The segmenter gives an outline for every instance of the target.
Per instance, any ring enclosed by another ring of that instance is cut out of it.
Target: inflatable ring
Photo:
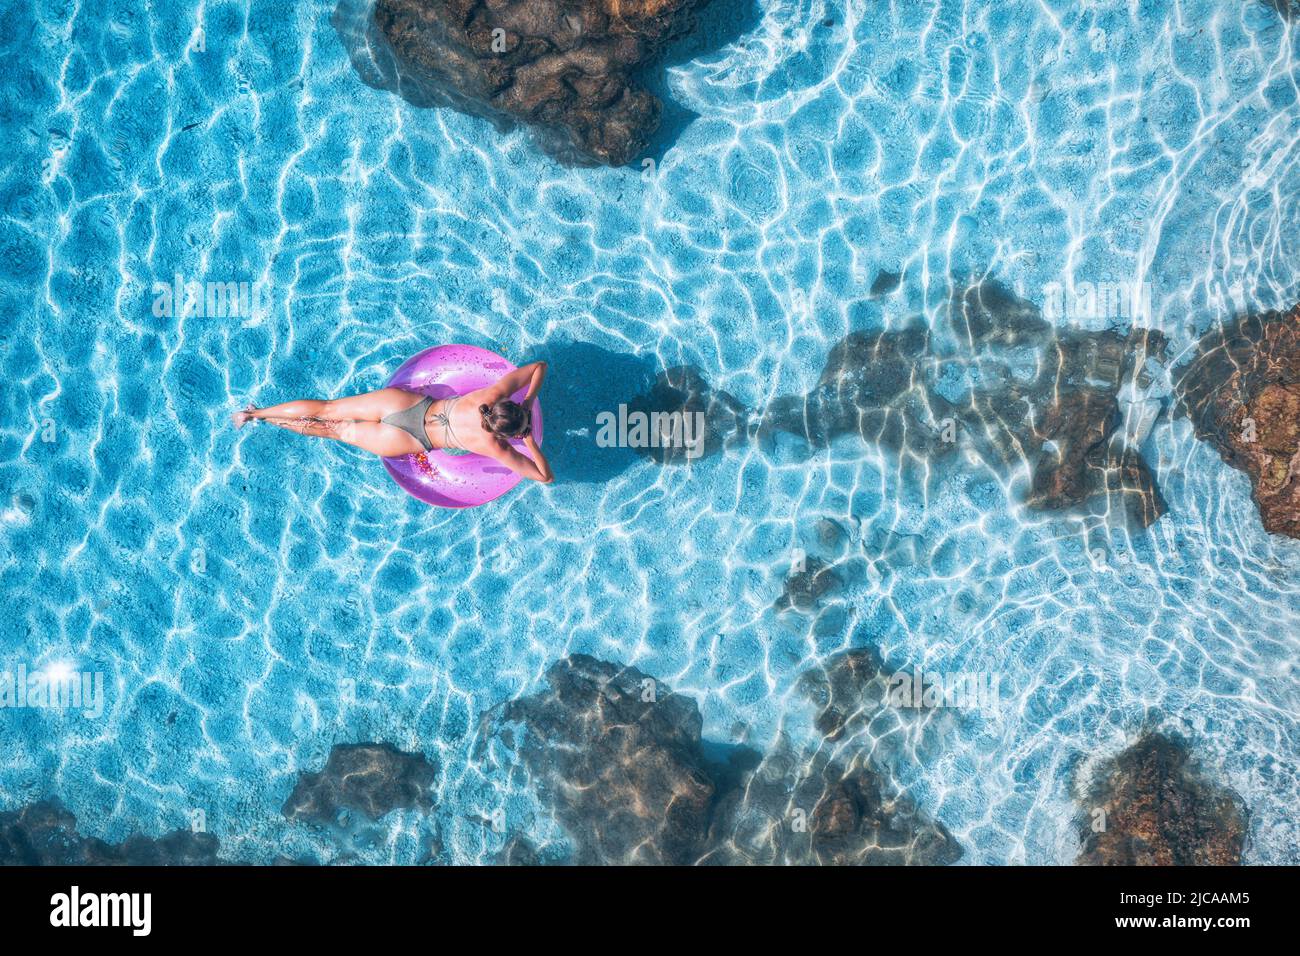
[[[473,453],[452,454],[441,448],[382,460],[389,474],[407,493],[430,505],[449,508],[466,508],[478,506],[500,497],[518,484],[522,477],[495,459]],[[469,345],[446,345],[425,349],[404,362],[388,381],[386,385],[441,399],[462,395],[493,384],[516,367],[495,353]],[[531,433],[538,445],[542,443],[542,415],[539,401],[535,398],[532,406]],[[524,455],[529,455],[520,439],[512,439],[511,444]],[[520,403],[528,391],[526,386],[510,397]]]

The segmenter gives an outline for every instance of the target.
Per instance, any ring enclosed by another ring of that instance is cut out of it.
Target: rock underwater
[[[1191,419],[1197,437],[1216,448],[1225,462],[1249,475],[1264,528],[1270,532],[1300,539],[1300,305],[1285,314],[1275,312],[1241,318],[1225,327],[1214,329],[1200,340],[1196,356],[1178,372],[1179,411]]]
[[[1167,343],[1159,331],[1136,328],[1128,331],[1056,328],[1031,304],[988,279],[952,295],[945,327],[933,329],[918,321],[895,328],[852,331],[832,345],[815,386],[805,394],[776,395],[763,408],[751,409],[730,393],[712,386],[695,365],[677,365],[652,374],[636,361],[582,346],[583,361],[614,362],[619,374],[594,401],[584,385],[582,397],[569,400],[570,432],[584,435],[565,455],[572,470],[592,461],[610,460],[602,475],[627,467],[622,456],[637,455],[661,465],[688,465],[734,449],[758,446],[770,455],[802,460],[846,435],[897,454],[901,480],[918,485],[943,479],[944,473],[933,465],[964,455],[1004,478],[1028,468],[1027,505],[1044,510],[1073,509],[1086,504],[1096,513],[1115,513],[1145,528],[1159,518],[1167,506],[1142,455],[1142,445],[1164,409],[1163,399],[1145,394],[1152,384],[1151,363],[1164,363]],[[812,584],[832,584],[834,578],[825,574]],[[618,437],[612,449],[605,431]]]
[[[303,772],[282,809],[283,816],[292,821],[305,820],[326,824],[335,823],[343,810],[355,810],[371,820],[377,820],[386,813],[398,808],[416,808],[427,811],[432,807],[431,789],[436,776],[436,767],[421,754],[401,752],[389,744],[364,743],[360,744],[338,744],[333,747],[321,772]]]
[[[1245,814],[1235,793],[1203,780],[1193,767],[1187,743],[1164,734],[1145,733],[1132,745],[1103,764],[1093,775],[1092,787],[1081,802],[1080,833],[1082,849],[1076,862],[1083,865],[1239,865],[1248,833]],[[1097,831],[1093,824],[1098,810],[1104,814],[1104,829]]]
[[[1054,328],[1035,307],[990,280],[955,293],[948,309],[947,338],[919,324],[893,329],[851,332],[832,347],[816,387],[805,395],[778,396],[766,409],[758,429],[759,438],[770,443],[778,433],[791,435],[812,448],[824,448],[839,436],[852,435],[899,453],[905,479],[923,482],[932,472],[928,465],[965,447],[1002,474],[1028,461],[1032,476],[1027,502],[1033,507],[1054,510],[1076,507],[1094,498],[1120,505],[1129,518],[1145,528],[1167,509],[1138,447],[1145,436],[1125,427],[1119,397],[1124,385],[1144,380],[1146,359],[1163,360],[1167,342],[1158,331],[1135,329],[1127,333]],[[1025,355],[1037,356],[1028,366]]]
[[[683,464],[713,455],[745,439],[749,413],[745,406],[727,392],[713,389],[695,366],[675,366],[660,372],[647,393],[633,397],[628,404],[629,414],[642,413],[649,422],[650,440],[636,446],[637,453],[661,464]]]
[[[683,865],[694,862],[702,852],[717,787],[700,746],[702,719],[694,702],[663,687],[642,672],[576,654],[553,665],[546,673],[547,688],[534,695],[509,702],[501,716],[526,726],[521,757],[574,843],[575,864],[609,862]]]
[[[725,791],[714,814],[708,846],[700,861],[707,864],[806,865],[942,865],[956,862],[962,854],[959,844],[942,826],[924,819],[907,797],[888,794],[884,777],[859,754],[842,763],[820,750],[803,759],[780,748],[768,755],[739,785]]]
[[[223,862],[218,857],[218,840],[213,834],[177,831],[156,838],[133,834],[120,844],[109,844],[97,838],[81,836],[76,830],[76,817],[57,800],[47,800],[26,805],[18,810],[0,813],[0,865],[41,866],[104,865],[154,866],[169,865],[216,865]]]
[[[726,761],[709,759],[701,737],[702,721],[697,704],[636,669],[573,654],[548,669],[546,689],[508,703],[500,718],[524,725],[518,754],[572,842],[572,863],[636,863],[684,865],[702,863],[948,863],[960,857],[960,848],[944,828],[923,818],[906,798],[890,794],[885,777],[858,755],[842,761],[821,751],[804,755],[779,746],[766,756],[741,748]]]
[[[179,865],[212,866],[235,862],[218,857],[219,838],[210,833],[178,830],[156,838],[134,833],[118,845],[78,834],[76,817],[56,798],[31,803],[13,811],[0,812],[0,865],[45,866],[89,865],[174,866]],[[321,773],[303,772],[282,812],[292,822],[303,820],[329,825],[336,825],[343,810],[353,810],[374,821],[393,809],[414,807],[428,811],[432,806],[431,789],[437,769],[420,754],[406,754],[387,744],[336,744]],[[291,865],[315,861],[278,858],[276,865]]]
[[[777,610],[793,609],[806,610],[814,608],[823,597],[836,591],[843,583],[833,566],[815,556],[808,556],[792,568],[785,581],[782,595],[775,604]]]
[[[858,648],[838,653],[800,676],[799,688],[816,708],[815,727],[831,742],[837,741],[850,726],[870,717],[884,705],[888,692],[888,675],[876,651],[869,648]]]
[[[639,83],[637,74],[659,57],[669,44],[691,32],[701,0],[376,0],[371,17],[369,0],[341,0],[332,20],[362,80],[372,86],[393,91],[419,107],[448,107],[489,119],[502,128],[521,122],[533,130],[541,147],[560,161],[582,165],[625,165],[643,153],[661,121],[662,102]]]

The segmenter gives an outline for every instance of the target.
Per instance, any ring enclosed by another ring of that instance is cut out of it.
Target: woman
[[[301,434],[340,440],[383,457],[395,457],[440,448],[459,449],[496,459],[524,477],[549,484],[554,478],[547,460],[531,434],[531,407],[547,372],[546,362],[534,362],[512,371],[490,386],[445,399],[436,399],[399,388],[387,388],[334,401],[298,400],[259,409],[252,406],[231,416],[237,428],[251,420],[264,421]],[[533,460],[516,451],[508,440],[521,437]],[[527,384],[528,390],[522,404],[511,401],[509,397]]]

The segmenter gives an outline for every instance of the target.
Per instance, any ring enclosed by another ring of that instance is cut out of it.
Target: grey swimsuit
[[[430,397],[426,397],[404,410],[382,417],[381,422],[399,428],[418,440],[426,452],[434,449],[434,445],[428,438],[425,420],[427,410],[436,399]],[[434,420],[443,427],[448,447],[459,449],[463,448],[456,439],[452,430],[449,417],[460,395],[448,400],[444,410],[434,415]]]

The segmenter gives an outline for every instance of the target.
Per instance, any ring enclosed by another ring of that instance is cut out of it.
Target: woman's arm
[[[492,458],[501,462],[523,477],[543,483],[551,483],[554,477],[548,462],[531,435],[524,439],[525,446],[533,457],[531,460],[506,442],[493,442],[488,453]]]
[[[526,386],[529,388],[524,404],[533,398],[540,387],[546,372],[546,363],[538,361],[522,366],[504,376],[486,390],[484,401],[488,404],[507,398]]]
[[[528,391],[522,404],[527,407],[537,394],[544,380],[548,367],[544,361],[539,361],[531,364],[534,369],[531,377]]]
[[[535,467],[539,473],[538,480],[544,483],[551,483],[554,479],[554,475],[544,454],[531,434],[524,437],[523,441],[531,456]]]

